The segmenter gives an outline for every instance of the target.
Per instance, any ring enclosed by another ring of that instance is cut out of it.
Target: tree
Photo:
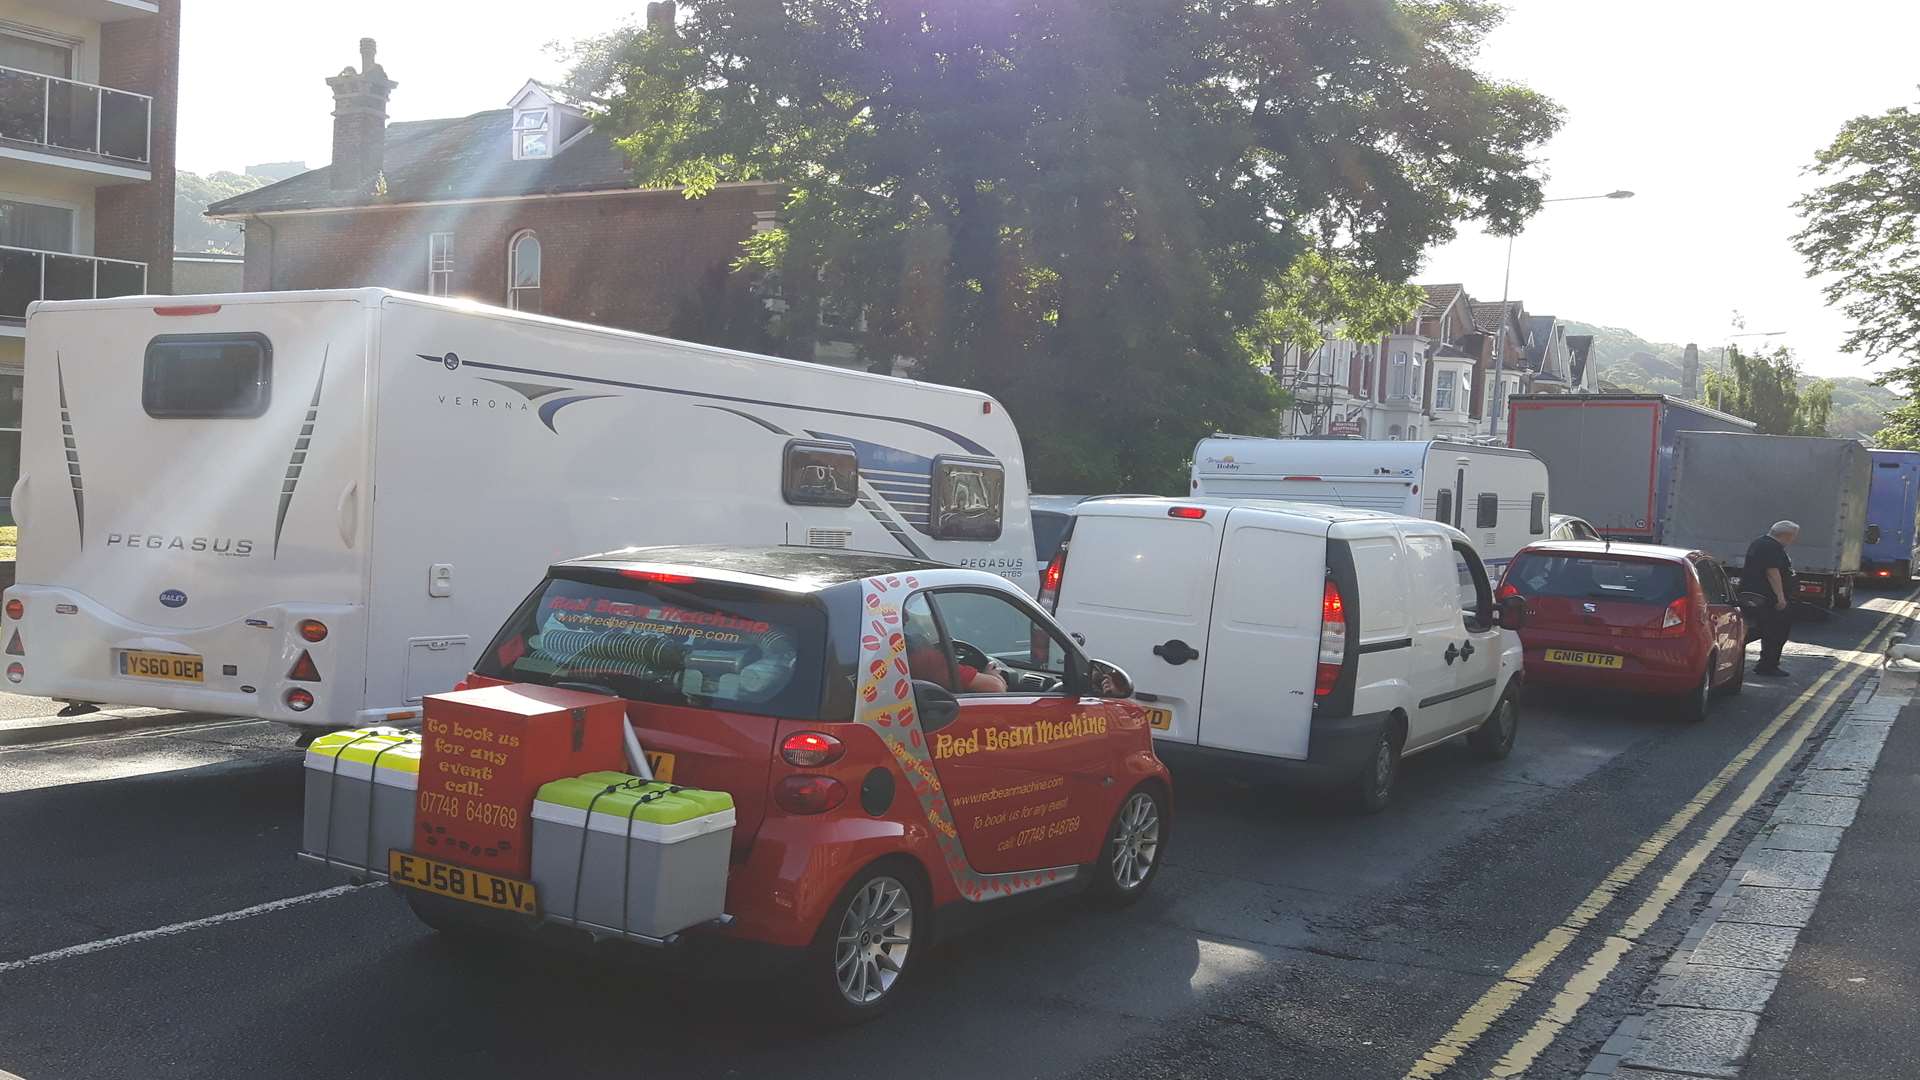
[[[1269,431],[1281,401],[1259,352],[1262,319],[1287,321],[1288,275],[1308,251],[1330,252],[1360,280],[1405,282],[1425,249],[1452,236],[1462,218],[1511,231],[1540,205],[1534,151],[1559,125],[1558,108],[1531,90],[1482,78],[1469,65],[1500,9],[1486,0],[688,0],[677,29],[627,30],[584,44],[570,87],[620,139],[642,180],[702,194],[724,181],[777,179],[790,189],[781,227],[748,246],[747,259],[777,273],[786,307],[776,328],[791,355],[808,355],[821,313],[858,313],[862,356],[878,364],[910,356],[924,378],[979,388],[1008,401],[1025,438],[1033,481],[1040,490],[1185,490],[1185,463],[1197,438],[1213,430]]]
[[[1872,362],[1888,359],[1894,362],[1874,381],[1900,388],[1911,399],[1920,388],[1920,212],[1920,114],[1904,106],[1850,120],[1832,143],[1818,153],[1810,172],[1826,181],[1795,204],[1806,225],[1793,239],[1811,275],[1830,278],[1823,290],[1829,303],[1841,308],[1854,325],[1843,348]],[[1891,411],[1875,442],[1883,446],[1920,437],[1920,402],[1910,400]]]
[[[176,173],[175,194],[174,249],[183,252],[218,252],[232,254],[241,253],[243,245],[241,230],[236,223],[210,220],[203,216],[207,207],[213,203],[253,190],[270,182],[265,177],[221,171],[204,176],[183,170]]]
[[[1754,422],[1761,434],[1826,436],[1833,405],[1833,384],[1824,380],[1815,380],[1802,389],[1799,385],[1800,373],[1789,349],[1783,346],[1768,353],[1744,354],[1736,347],[1728,350],[1728,371],[1707,371],[1703,377],[1703,400],[1712,406]]]

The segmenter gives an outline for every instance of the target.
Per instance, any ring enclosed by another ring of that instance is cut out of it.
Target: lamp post
[[[1506,399],[1503,391],[1505,323],[1509,311],[1511,268],[1514,243],[1518,231],[1509,235],[1500,312],[1500,327],[1497,333],[1494,377],[1490,389],[1497,400],[1491,416],[1490,437],[1497,440]],[[1602,199],[1621,200],[1633,198],[1636,193],[1626,190],[1617,190],[1606,194],[1543,199],[1542,204]]]

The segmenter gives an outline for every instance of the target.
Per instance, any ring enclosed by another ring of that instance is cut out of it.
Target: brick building
[[[26,309],[35,300],[171,292],[180,0],[0,0],[0,504],[17,477]]]
[[[459,118],[387,123],[387,104],[396,84],[376,61],[373,41],[362,40],[362,64],[327,80],[335,95],[333,163],[210,206],[208,216],[241,222],[245,230],[245,289],[272,290],[374,286],[465,298],[574,320],[659,333],[711,274],[740,256],[740,243],[779,209],[780,188],[769,184],[725,185],[702,199],[688,200],[680,190],[637,189],[624,154],[580,112],[537,83],[529,82],[503,107]]]

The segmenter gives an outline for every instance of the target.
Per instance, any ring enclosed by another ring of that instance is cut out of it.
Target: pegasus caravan
[[[1549,525],[1548,473],[1544,463],[1526,451],[1463,442],[1336,439],[1277,439],[1219,435],[1199,442],[1194,455],[1192,490],[1196,496],[1263,499],[1335,505],[1440,521],[1466,532],[1495,576],[1522,546],[1546,537]]]
[[[992,570],[1032,591],[1034,554],[1021,443],[1004,408],[981,394],[375,289],[39,303],[29,312],[21,472],[12,505],[23,531],[17,585],[6,592],[7,675],[16,690],[65,700],[213,711],[325,728],[414,719],[423,695],[447,690],[476,664],[475,652],[552,562],[634,543],[788,544],[885,552]]]

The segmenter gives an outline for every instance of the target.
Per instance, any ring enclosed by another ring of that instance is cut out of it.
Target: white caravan
[[[22,529],[17,585],[5,593],[8,678],[18,691],[65,700],[202,710],[325,728],[414,719],[423,695],[447,690],[467,673],[479,648],[553,562],[613,547],[683,543],[786,544],[890,552],[990,570],[1034,591],[1034,552],[1021,441],[1002,405],[980,393],[735,352],[450,301],[368,289],[42,303],[29,312],[22,466],[12,505]]]
[[[1550,525],[1548,472],[1543,462],[1527,451],[1463,442],[1332,439],[1279,439],[1218,435],[1201,441],[1196,447],[1191,484],[1193,495],[1316,503],[1379,511],[1443,522],[1467,533],[1495,577],[1521,546],[1546,538]]]
[[[1391,797],[1400,759],[1462,736],[1487,758],[1505,757],[1515,738],[1523,660],[1519,638],[1504,627],[1525,617],[1512,601],[1496,610],[1491,577],[1464,534],[1438,522],[1323,506],[1220,499],[1103,498],[1078,504],[1058,576],[1057,620],[1092,651],[1127,670],[1163,753],[1189,751],[1250,764],[1260,773],[1289,772],[1338,786],[1364,810],[1380,810]]]

